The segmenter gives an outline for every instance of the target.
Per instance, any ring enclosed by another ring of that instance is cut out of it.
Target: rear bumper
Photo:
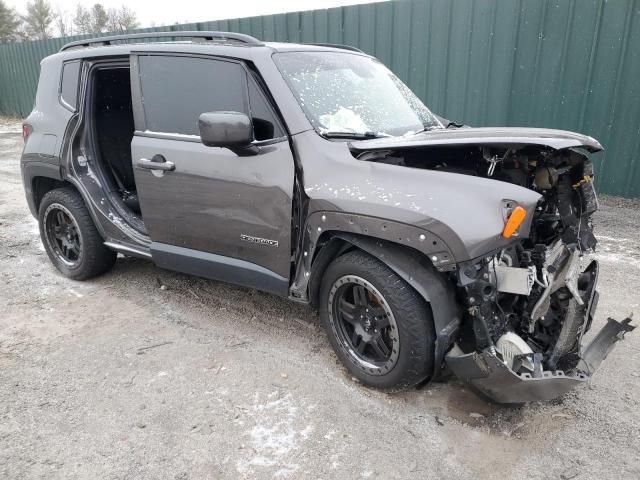
[[[531,401],[547,401],[562,395],[576,386],[587,381],[611,350],[617,341],[621,340],[626,332],[631,331],[636,327],[630,324],[631,318],[619,322],[609,317],[606,324],[587,347],[581,350],[580,360],[574,372],[567,373],[560,371],[542,371],[535,377],[529,374],[517,374],[510,369],[497,357],[489,351],[479,353],[475,352],[459,356],[446,356],[446,363],[456,376],[476,390],[498,403],[521,403]]]

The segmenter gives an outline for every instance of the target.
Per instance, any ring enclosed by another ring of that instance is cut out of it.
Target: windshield
[[[371,58],[347,53],[327,52],[288,52],[274,55],[275,62],[310,121],[321,134],[352,134],[356,136],[396,136],[410,134],[443,126],[414,93],[380,62]]]

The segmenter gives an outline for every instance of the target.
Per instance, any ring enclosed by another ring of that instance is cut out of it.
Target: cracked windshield
[[[325,136],[364,138],[407,135],[436,128],[443,128],[439,121],[412,91],[381,63],[373,59],[355,54],[330,52],[289,52],[274,55],[275,61],[301,106],[316,129]]]

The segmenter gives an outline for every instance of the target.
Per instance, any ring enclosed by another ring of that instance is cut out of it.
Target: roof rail
[[[361,53],[365,53],[365,52],[357,48],[352,46],[339,44],[325,43],[307,43],[307,45],[318,46],[329,47],[347,50],[356,52]]]
[[[86,39],[72,42],[65,44],[60,50],[60,52],[74,48],[85,48],[94,45],[112,45],[112,42],[150,38],[187,38],[207,40],[211,41],[215,40],[239,42],[243,44],[256,46],[263,45],[261,41],[249,35],[231,32],[213,31],[173,31],[169,32],[152,32],[125,34]]]

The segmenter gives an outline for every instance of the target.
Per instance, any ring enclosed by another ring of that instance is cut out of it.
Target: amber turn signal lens
[[[526,211],[522,206],[517,206],[512,212],[508,219],[502,232],[502,237],[506,239],[512,237],[522,223],[526,216]]]

